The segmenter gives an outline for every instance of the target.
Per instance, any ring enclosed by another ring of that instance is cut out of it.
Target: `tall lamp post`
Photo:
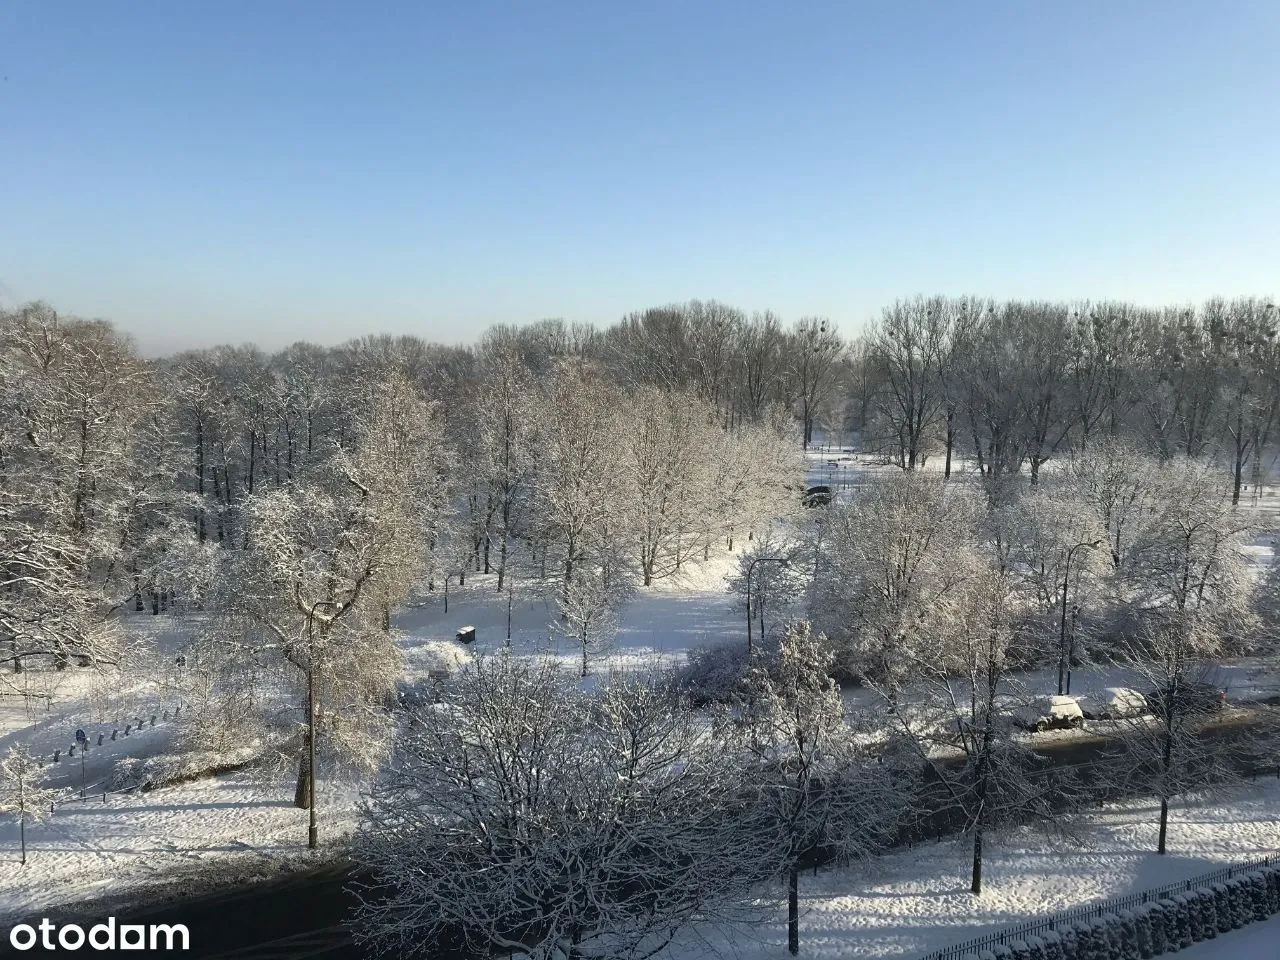
[[[747,647],[748,656],[751,656],[753,649],[751,598],[751,579],[754,566],[760,562],[775,562],[784,567],[789,566],[789,561],[782,557],[756,557],[748,564],[746,582]]]
[[[1072,650],[1068,652],[1067,637],[1067,613],[1071,563],[1075,552],[1080,548],[1095,549],[1100,545],[1101,540],[1078,542],[1067,551],[1066,556],[1061,602],[1060,621],[1060,653],[1058,675],[1058,695],[1069,693],[1070,677],[1068,661],[1074,656],[1074,613],[1072,628]]]
[[[341,605],[335,601],[319,600],[311,605],[307,623],[308,638],[307,699],[308,727],[308,774],[307,779],[309,820],[308,837],[308,849],[317,849],[318,843],[316,777],[316,713],[314,619],[317,610],[321,605],[341,610]]]

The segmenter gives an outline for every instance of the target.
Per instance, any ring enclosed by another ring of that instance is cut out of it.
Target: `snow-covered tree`
[[[728,730],[672,703],[659,688],[648,685],[610,685],[593,697],[579,692],[573,679],[550,666],[498,655],[459,675],[438,704],[409,716],[393,757],[367,801],[355,851],[373,874],[358,914],[360,938],[403,956],[430,956],[448,936],[463,936],[472,950],[518,951],[532,957],[640,957],[652,955],[690,920],[716,918],[738,903],[752,884],[768,877],[779,861],[762,839],[769,836],[739,793],[742,759]]]
[[[554,606],[561,618],[551,626],[578,645],[581,657],[581,676],[588,676],[590,659],[607,651],[615,640],[620,623],[620,612],[632,594],[631,578],[632,573],[622,556],[610,554],[605,547],[580,556],[571,581],[566,585],[556,585],[554,592]]]
[[[836,645],[838,675],[851,678],[866,675],[893,691],[904,678],[900,672],[911,652],[926,649],[950,636],[963,622],[965,585],[981,562],[978,557],[978,526],[983,509],[980,495],[966,487],[948,486],[941,478],[916,471],[877,478],[864,486],[850,502],[830,505],[821,547],[820,578],[813,592],[812,620]]]
[[[25,746],[11,747],[0,760],[0,812],[16,814],[19,824],[21,865],[25,866],[27,862],[25,832],[27,822],[39,822],[47,817],[49,804],[55,793],[38,785],[41,777],[37,761]]]
[[[749,729],[752,748],[760,766],[760,787],[785,851],[785,869],[788,876],[788,944],[793,955],[799,951],[799,871],[819,851],[837,861],[872,855],[885,845],[895,825],[899,794],[883,766],[870,766],[847,723],[839,688],[829,676],[831,657],[825,638],[814,635],[806,621],[791,626],[766,668],[761,656],[745,678],[742,716]]]
[[[715,493],[704,480],[712,431],[718,432],[715,411],[692,395],[663,392],[647,386],[630,398],[629,414],[621,423],[619,467],[624,490],[627,527],[635,546],[644,586],[669,575],[710,545],[700,518],[716,509]]]
[[[402,601],[419,577],[434,516],[429,490],[435,482],[440,449],[430,407],[406,381],[391,379],[382,384],[359,421],[359,436],[351,449],[339,449],[307,476],[247,500],[244,511],[249,548],[228,558],[222,580],[221,607],[228,612],[224,642],[230,656],[250,656],[275,668],[266,672],[301,709],[290,717],[293,733],[281,745],[298,760],[297,806],[312,807],[313,756],[321,730],[335,754],[369,768],[378,762],[387,720],[382,706],[390,700],[398,672],[399,657],[388,629],[389,611]]]

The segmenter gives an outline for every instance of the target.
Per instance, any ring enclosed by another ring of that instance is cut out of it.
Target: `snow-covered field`
[[[969,894],[969,848],[964,842],[946,841],[888,855],[868,864],[801,877],[801,953],[810,958],[911,957],[1062,909],[1148,889],[1214,870],[1220,865],[1274,853],[1280,848],[1280,780],[1265,780],[1206,802],[1179,805],[1171,816],[1169,854],[1155,855],[1157,806],[1146,802],[1120,803],[1064,822],[1062,835],[1050,836],[1023,829],[988,845],[982,896]],[[770,906],[758,926],[696,931],[666,954],[684,960],[718,955],[743,960],[764,960],[786,956],[785,907]],[[1235,957],[1234,953],[1219,952],[1198,956]],[[1274,944],[1268,958],[1280,955]]]

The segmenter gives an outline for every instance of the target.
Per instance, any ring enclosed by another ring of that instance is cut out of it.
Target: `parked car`
[[[1149,705],[1146,697],[1140,691],[1121,687],[1110,687],[1104,689],[1101,694],[1090,695],[1079,698],[1084,718],[1090,720],[1113,720],[1140,716],[1149,713]]]
[[[819,507],[828,505],[833,501],[834,497],[830,487],[825,485],[815,485],[806,489],[802,497],[802,504],[806,507]]]
[[[1212,714],[1221,712],[1225,705],[1227,698],[1227,691],[1209,682],[1184,680],[1178,684],[1173,693],[1173,715],[1178,716],[1192,714]],[[1166,689],[1159,689],[1148,692],[1145,696],[1150,711],[1159,716],[1166,715],[1165,705],[1170,691]]]
[[[1035,732],[1042,732],[1054,729],[1069,729],[1082,727],[1085,718],[1077,699],[1071,696],[1053,695],[1037,696],[1030,702],[1015,709],[1013,715],[1015,722],[1024,729]]]

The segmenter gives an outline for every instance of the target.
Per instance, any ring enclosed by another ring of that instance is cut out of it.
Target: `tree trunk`
[[[295,806],[300,809],[309,809],[312,801],[309,775],[310,769],[307,749],[311,731],[307,731],[307,740],[303,744],[303,751],[299,761],[299,767],[294,800]]]
[[[981,893],[983,856],[983,834],[981,826],[975,829],[974,838],[971,885],[971,892],[976,895]]]
[[[1162,796],[1159,827],[1158,846],[1157,853],[1162,855],[1166,853],[1166,844],[1169,806],[1167,797]]]
[[[798,878],[799,873],[797,864],[793,863],[791,867],[789,878],[788,903],[788,950],[793,956],[798,954],[799,948]]]

